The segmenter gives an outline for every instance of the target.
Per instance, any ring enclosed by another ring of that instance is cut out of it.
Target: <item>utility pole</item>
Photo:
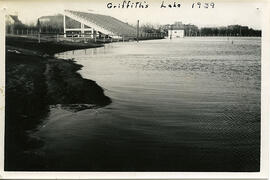
[[[172,37],[173,25],[170,25],[170,30],[171,28],[170,35],[170,39],[172,39]]]
[[[64,13],[63,18],[63,28],[64,34],[64,38],[66,38],[66,17]]]
[[[139,20],[137,20],[137,42],[139,42]]]
[[[38,43],[40,43],[40,39],[41,29],[41,25],[39,19],[38,20],[38,24],[37,22],[38,30]]]
[[[240,28],[239,33],[241,37],[241,26],[240,25],[239,30]]]

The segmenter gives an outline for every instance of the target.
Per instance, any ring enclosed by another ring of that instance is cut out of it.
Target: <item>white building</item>
[[[172,39],[173,38],[183,38],[184,36],[184,30],[182,29],[174,29],[172,30],[168,30],[168,38]]]

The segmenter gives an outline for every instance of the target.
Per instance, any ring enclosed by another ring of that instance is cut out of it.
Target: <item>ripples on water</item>
[[[44,147],[35,151],[43,156],[47,169],[52,170],[122,171],[258,171],[260,154],[260,98],[261,64],[260,58],[261,40],[256,38],[185,38],[176,40],[160,40],[140,42],[118,43],[108,44],[104,48],[80,50],[57,54],[61,58],[73,58],[80,64],[84,66],[80,72],[83,77],[94,80],[105,89],[106,95],[112,98],[112,104],[103,108],[84,109],[85,105],[81,105],[76,109],[75,104],[69,107],[60,105],[52,107],[49,116],[34,135],[44,140]]]

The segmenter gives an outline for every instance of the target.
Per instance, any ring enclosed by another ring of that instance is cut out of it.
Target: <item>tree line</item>
[[[224,27],[205,27],[199,28],[195,25],[191,24],[182,24],[181,26],[173,25],[162,25],[158,26],[158,25],[155,26],[151,24],[145,24],[140,27],[141,31],[149,33],[162,33],[166,35],[168,35],[168,30],[172,29],[173,30],[177,30],[181,29],[184,30],[184,35],[187,36],[257,36],[257,37],[261,36],[261,30],[257,30],[250,28],[247,26],[235,25],[231,25]]]
[[[147,24],[142,24],[140,27],[140,32],[144,33],[157,34],[164,36],[168,36],[168,29],[180,29],[184,30],[184,35],[187,36],[261,36],[261,30],[257,30],[250,28],[247,26],[235,25],[231,25],[224,27],[203,27],[199,28],[195,25],[191,24],[186,24],[174,25],[176,24],[171,25],[167,24],[168,25],[154,25],[149,23]],[[6,25],[6,30],[7,34],[18,34],[35,31],[33,32],[50,33],[59,33],[59,34],[63,33],[63,28],[62,17],[56,16],[54,21],[46,22],[41,22],[38,20],[36,24],[27,25],[22,23],[10,25]]]
[[[261,36],[261,30],[255,30],[247,26],[235,25],[229,25],[231,26],[223,27],[207,27],[201,28],[199,32],[198,33],[202,36]]]

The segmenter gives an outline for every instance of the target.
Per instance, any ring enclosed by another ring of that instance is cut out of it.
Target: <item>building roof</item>
[[[15,25],[16,24],[21,24],[23,23],[19,20],[17,15],[8,15],[13,19]]]
[[[173,29],[168,29],[171,30],[184,30],[184,28],[176,27],[171,28]]]
[[[43,16],[38,18],[38,22],[37,23],[42,27],[46,26],[50,26],[56,28],[62,28],[63,26],[63,15],[59,14],[55,15],[49,16]]]
[[[41,22],[56,21],[62,23],[63,23],[63,15],[59,14],[55,15],[47,16],[43,16],[38,18]]]
[[[71,13],[84,19],[93,23],[118,35],[123,36],[136,36],[136,28],[115,18],[110,16],[85,12],[74,11],[70,10],[65,10]]]

